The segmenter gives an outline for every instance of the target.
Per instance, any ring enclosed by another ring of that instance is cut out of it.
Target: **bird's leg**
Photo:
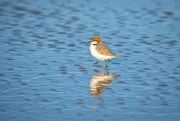
[[[106,75],[108,75],[108,60],[106,60]]]
[[[106,68],[108,68],[108,60],[106,60]]]
[[[98,61],[93,64],[98,64],[100,62]]]

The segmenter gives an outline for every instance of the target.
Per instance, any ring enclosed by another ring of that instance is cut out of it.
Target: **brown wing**
[[[100,54],[107,55],[108,56],[110,56],[119,57],[117,56],[113,53],[112,52],[104,43],[99,43],[96,48]]]

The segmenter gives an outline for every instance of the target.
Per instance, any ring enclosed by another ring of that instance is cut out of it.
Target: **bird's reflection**
[[[101,93],[106,86],[110,85],[111,81],[116,78],[114,75],[110,74],[108,74],[108,70],[106,69],[104,70],[96,70],[94,71],[98,73],[97,74],[92,76],[90,83],[90,90],[91,96],[95,98],[99,97]]]

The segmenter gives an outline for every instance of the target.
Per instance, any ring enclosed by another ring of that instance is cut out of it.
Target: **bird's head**
[[[90,43],[94,45],[97,45],[98,43],[102,43],[102,41],[100,37],[98,36],[93,36],[91,39]]]

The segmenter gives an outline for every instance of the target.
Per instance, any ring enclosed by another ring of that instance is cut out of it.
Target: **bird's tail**
[[[117,58],[121,58],[119,56],[116,55],[113,57]]]

